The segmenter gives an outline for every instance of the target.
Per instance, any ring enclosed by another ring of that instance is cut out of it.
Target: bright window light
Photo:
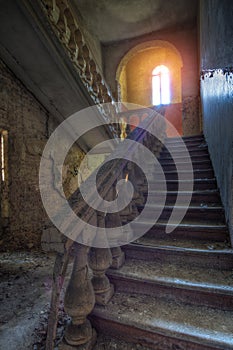
[[[166,66],[162,65],[160,65],[155,68],[152,72],[152,104],[155,105],[166,104],[170,104],[170,85],[169,70]]]

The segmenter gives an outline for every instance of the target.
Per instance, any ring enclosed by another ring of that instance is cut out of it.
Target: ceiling
[[[194,22],[196,17],[198,5],[198,0],[112,0],[73,0],[74,4],[82,18],[83,21],[89,31],[93,34],[95,34],[102,43],[106,43],[128,39],[171,27],[189,22]]]

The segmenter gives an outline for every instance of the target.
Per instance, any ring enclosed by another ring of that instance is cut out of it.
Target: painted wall
[[[174,46],[180,54],[183,62],[183,68],[181,69],[182,89],[182,117],[183,131],[185,135],[199,134],[200,130],[199,99],[198,61],[197,42],[197,31],[196,24],[194,23],[181,28],[174,28],[170,30],[161,31],[137,38],[103,46],[103,62],[105,69],[104,73],[107,82],[112,90],[116,92],[117,87],[116,78],[116,74],[117,68],[123,58],[131,49],[144,42],[156,40],[166,41]]]
[[[201,68],[203,71],[201,82],[201,96],[203,115],[204,133],[207,140],[210,153],[221,194],[222,201],[224,205],[226,214],[226,219],[229,225],[231,232],[231,238],[233,244],[233,215],[232,206],[233,188],[232,190],[233,176],[232,168],[233,166],[233,111],[233,75],[231,70],[225,67],[232,67],[233,48],[232,44],[233,30],[232,18],[233,14],[233,6],[231,0],[206,0],[200,2],[200,56]]]

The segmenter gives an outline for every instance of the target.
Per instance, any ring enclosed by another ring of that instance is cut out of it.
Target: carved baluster
[[[125,253],[123,252],[122,251],[120,246],[116,247],[111,248],[112,260],[111,268],[118,269],[124,264],[125,260]],[[115,212],[117,213],[108,213],[105,218],[105,224],[106,228],[114,228],[119,227],[121,230],[122,222],[119,212]],[[110,201],[115,200],[116,196],[116,182],[109,191],[106,197],[106,199]],[[119,178],[122,179],[121,175]]]
[[[90,71],[90,62],[91,58],[90,57],[90,53],[88,48],[86,44],[85,44],[82,49],[82,54],[86,63],[85,72],[85,74],[84,78],[88,83],[89,85],[92,81],[92,75]]]
[[[129,177],[129,179],[132,183],[134,187],[134,190],[133,203],[137,205],[142,205],[144,202],[144,197],[142,191],[144,188],[145,183],[144,179],[144,175],[142,178],[142,173],[139,168],[140,167],[136,165],[131,162],[127,164],[127,166]],[[138,158],[141,156],[138,152],[134,157],[137,159]],[[135,213],[135,208],[134,211]]]
[[[91,59],[89,63],[90,71],[92,75],[93,79],[92,84],[92,88],[93,94],[97,97],[98,97],[99,87],[98,88],[97,68],[95,63],[93,59]]]
[[[68,326],[65,332],[65,340],[70,345],[75,346],[75,349],[83,349],[84,344],[86,349],[91,349],[96,340],[96,334],[92,327],[90,321],[86,318],[91,312],[95,303],[95,296],[92,284],[89,278],[88,273],[87,257],[88,255],[89,247],[75,243],[76,247],[76,254],[74,262],[72,275],[66,291],[64,302],[64,307],[66,312],[72,318],[72,322]]]
[[[83,37],[81,31],[80,32],[79,28],[76,28],[74,32],[74,39],[76,46],[75,45],[74,59],[77,60],[77,64],[78,62],[79,64],[78,59],[80,55],[80,51],[82,50],[83,44]]]
[[[100,305],[106,305],[114,294],[114,289],[112,284],[110,284],[109,280],[105,273],[107,269],[111,266],[112,262],[112,257],[111,252],[109,248],[91,248],[89,256],[89,265],[93,272],[92,282],[95,294],[96,303]],[[100,213],[97,215],[98,221],[98,227],[105,227],[105,217],[104,213]],[[106,237],[103,237],[103,246],[107,245],[106,244]]]
[[[124,265],[125,261],[125,254],[122,250],[121,247],[113,247],[112,249],[111,247],[112,259],[112,263],[111,267],[115,269],[118,269]]]
[[[62,0],[54,0],[54,10],[57,9],[59,10],[59,15],[56,22],[55,22],[61,34],[61,38],[64,34],[65,28],[65,25],[64,12],[67,7],[67,4]],[[55,4],[56,2],[56,6]]]
[[[72,14],[70,10],[70,9],[66,8],[64,12],[65,26],[65,41],[71,51],[74,51],[76,48],[75,38],[74,35],[75,31],[77,28],[78,27]]]

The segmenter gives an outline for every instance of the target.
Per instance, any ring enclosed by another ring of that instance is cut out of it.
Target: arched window
[[[169,70],[166,66],[162,65],[158,65],[152,72],[152,105],[168,104],[171,102],[170,99],[170,85]]]

